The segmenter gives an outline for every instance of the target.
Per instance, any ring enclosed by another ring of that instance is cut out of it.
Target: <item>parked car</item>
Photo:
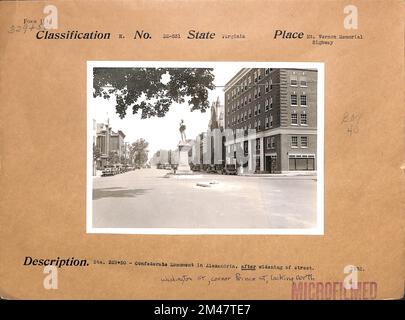
[[[105,167],[102,171],[102,176],[112,176],[116,174],[115,172],[115,168],[111,166],[109,166]]]
[[[207,173],[217,173],[217,171],[215,167],[215,165],[209,165],[206,170]]]
[[[226,175],[237,175],[237,170],[236,165],[232,164],[228,164],[224,166],[222,170],[222,173]]]

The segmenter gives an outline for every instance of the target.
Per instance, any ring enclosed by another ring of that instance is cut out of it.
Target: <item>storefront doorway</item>
[[[277,158],[276,156],[266,156],[265,159],[265,168],[266,172],[270,173],[274,173],[276,172],[276,168]]]

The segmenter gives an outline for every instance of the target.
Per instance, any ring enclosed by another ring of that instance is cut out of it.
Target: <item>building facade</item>
[[[113,164],[124,163],[129,156],[128,145],[124,142],[125,134],[120,130],[114,132],[109,124],[109,122],[107,119],[106,123],[96,123],[96,147],[100,155],[99,159],[97,161],[97,169],[103,169],[106,165]]]
[[[219,129],[223,130],[225,127],[225,125],[224,104],[223,106],[220,102],[219,96],[216,101],[212,102],[211,109],[211,116],[209,122],[208,129],[211,130],[215,129]]]
[[[242,167],[256,172],[271,173],[281,173],[293,171],[315,171],[317,166],[317,69],[293,69],[252,68],[240,70],[225,86],[225,129],[243,130],[243,136],[226,141],[227,155],[226,163],[235,163],[234,151],[238,144],[243,149],[249,160]],[[253,138],[255,143],[251,144]]]

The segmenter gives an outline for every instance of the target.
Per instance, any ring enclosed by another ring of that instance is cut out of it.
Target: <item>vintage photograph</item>
[[[221,62],[122,62],[89,61],[87,65],[87,144],[88,148],[87,171],[87,233],[172,234],[323,234],[323,131],[324,66],[320,63]]]

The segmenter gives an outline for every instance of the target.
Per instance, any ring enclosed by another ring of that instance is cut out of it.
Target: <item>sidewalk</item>
[[[310,177],[317,177],[317,172],[315,171],[307,171],[309,172],[298,171],[298,172],[278,173],[279,174],[261,173],[241,173],[237,174],[240,176],[253,177],[297,177],[301,176]]]

